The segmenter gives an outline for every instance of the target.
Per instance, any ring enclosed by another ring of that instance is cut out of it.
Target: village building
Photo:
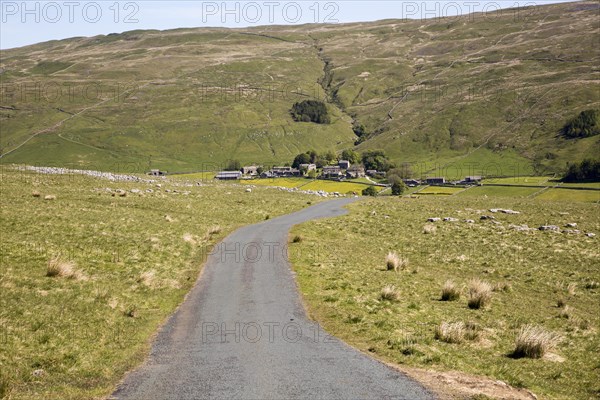
[[[430,177],[426,178],[426,183],[429,185],[442,185],[446,183],[446,181],[444,177]]]
[[[238,180],[242,178],[242,172],[240,171],[221,171],[216,175],[215,179],[222,180]]]
[[[317,168],[316,164],[300,164],[299,169],[302,171],[308,172],[317,170]]]
[[[415,187],[420,185],[422,183],[418,180],[414,179],[403,179],[403,181],[407,186],[411,187]]]
[[[478,183],[482,181],[482,176],[466,176],[464,180],[465,183]]]
[[[252,165],[254,166],[246,166],[242,167],[242,174],[248,176],[257,176],[258,174],[258,166]]]
[[[349,178],[360,178],[365,177],[365,168],[361,166],[351,166],[351,167],[347,169],[346,176]]]
[[[288,166],[284,166],[282,167],[273,167],[271,170],[272,177],[287,177],[300,176],[301,174],[300,170]]]
[[[339,166],[325,166],[324,168],[323,166],[321,177],[325,179],[331,179],[338,178],[343,175],[342,174],[341,169]]]
[[[345,170],[349,169],[351,165],[350,161],[345,160],[341,160],[338,162],[338,166],[342,169]]]
[[[167,172],[161,171],[158,169],[151,169],[149,173],[148,171],[148,175],[155,176],[165,176]]]

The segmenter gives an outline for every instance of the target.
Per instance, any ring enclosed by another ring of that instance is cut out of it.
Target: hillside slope
[[[367,133],[357,150],[382,148],[398,163],[411,162],[418,173],[507,175],[561,170],[568,161],[596,154],[600,148],[598,137],[575,140],[562,139],[559,127],[582,110],[600,107],[600,54],[599,3],[581,2],[444,19],[421,20],[388,20],[369,23],[262,27],[249,29],[182,29],[167,31],[134,31],[121,34],[54,41],[1,52],[0,143],[1,162],[52,164],[116,170],[144,170],[150,167],[178,171],[212,169],[230,159],[266,163],[290,162],[296,154],[310,149],[339,151],[353,146],[358,139],[351,127],[363,124]],[[294,122],[288,111],[294,102],[311,98],[327,99],[333,119],[330,125]]]

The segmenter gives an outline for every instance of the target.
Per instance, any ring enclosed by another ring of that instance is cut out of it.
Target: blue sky
[[[489,12],[501,9],[564,2],[572,0],[541,0],[533,1],[507,0],[486,1],[466,0],[462,1],[396,0],[381,1],[355,0],[327,1],[306,0],[208,1],[191,0],[185,1],[124,1],[110,0],[106,1],[68,0],[46,1],[0,0],[0,49],[12,48],[45,41],[80,36],[91,36],[140,29],[168,29],[186,27],[209,27],[214,26],[243,27],[275,24],[328,23],[370,21],[391,18],[405,18],[416,19],[458,15],[473,12]]]

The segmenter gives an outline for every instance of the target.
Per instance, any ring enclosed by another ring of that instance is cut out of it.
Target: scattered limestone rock
[[[131,189],[130,192],[134,194],[138,194],[141,193],[141,190],[137,189],[133,188],[135,189]]]
[[[45,373],[46,372],[42,369],[37,369],[32,372],[32,375],[36,377],[40,377],[44,375]]]
[[[468,219],[464,221],[467,222],[465,223],[471,224],[475,223],[475,221],[471,219]]]
[[[582,233],[578,230],[574,229],[564,229],[562,232],[562,233],[567,234],[579,234]]]
[[[596,236],[596,234],[594,233],[586,233],[586,235],[587,237],[592,238]]]
[[[577,223],[568,223],[567,222],[566,227],[570,228],[574,228],[577,227]]]
[[[480,220],[494,220],[495,218],[494,216],[482,215],[480,218]]]
[[[443,221],[448,222],[457,222],[458,220],[458,219],[451,217],[445,217],[443,220]]]
[[[247,188],[245,191],[248,193],[251,193],[252,191],[252,189],[251,188]]]
[[[54,195],[46,195],[44,198],[44,200],[56,200],[56,196]]]
[[[35,192],[32,192],[32,196],[36,198],[37,198],[41,197],[41,193],[37,191],[33,191]]]
[[[432,217],[434,218],[428,218],[427,222],[437,222],[441,221],[441,218],[437,217]]]
[[[165,215],[165,220],[168,222],[173,222],[174,220],[171,216],[167,215]]]
[[[503,212],[501,213],[512,215],[516,215],[521,213],[519,211],[515,211],[510,209],[504,209],[499,211]]]
[[[560,229],[558,226],[554,225],[544,225],[537,228],[541,231],[560,231]]]
[[[527,224],[520,225],[510,224],[509,227],[511,229],[521,232],[529,231],[530,229]]]

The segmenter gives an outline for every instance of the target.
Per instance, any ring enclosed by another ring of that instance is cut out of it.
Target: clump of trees
[[[294,159],[292,166],[294,168],[299,168],[301,164],[315,164],[319,168],[328,165],[337,160],[337,155],[331,150],[324,153],[320,154],[314,150],[311,150],[303,153],[298,154]]]
[[[565,136],[569,138],[583,138],[593,136],[600,134],[600,113],[596,110],[586,110],[581,112],[578,116],[570,121],[564,126],[562,131]]]
[[[383,150],[373,150],[362,153],[362,162],[366,170],[376,170],[382,172],[386,172],[392,168],[393,168],[393,164],[389,161]]]
[[[406,170],[402,168],[395,168],[388,171],[387,176],[388,181],[391,185],[392,195],[402,195],[406,191],[407,187],[403,180],[406,178]]]
[[[353,124],[353,131],[358,138],[355,142],[355,146],[363,142],[367,139],[368,135],[367,131],[364,125],[359,123],[355,121]]]
[[[339,157],[331,150],[320,154],[314,150],[298,154],[294,159],[291,167],[298,168],[302,164],[315,164],[319,168],[336,163],[339,160],[348,160],[352,164],[357,164],[362,163],[367,170],[376,170],[380,172],[387,172],[394,167],[385,154],[384,150],[378,150],[366,151],[361,154],[351,149],[343,150]],[[398,174],[402,179],[407,172],[405,169],[398,169]]]
[[[569,165],[567,172],[563,178],[563,182],[580,182],[584,181],[591,182],[600,182],[600,160],[584,159],[583,161],[577,164],[573,164]]]
[[[378,195],[377,191],[374,186],[368,186],[368,187],[362,190],[362,195],[365,196],[372,196],[374,197]]]
[[[290,112],[294,120],[298,122],[312,122],[320,124],[328,124],[331,122],[325,102],[314,100],[303,100],[305,101],[294,103]]]
[[[341,158],[342,160],[346,160],[350,162],[351,164],[355,164],[360,163],[361,159],[361,157],[359,153],[351,149],[347,149],[347,150],[342,151]]]

